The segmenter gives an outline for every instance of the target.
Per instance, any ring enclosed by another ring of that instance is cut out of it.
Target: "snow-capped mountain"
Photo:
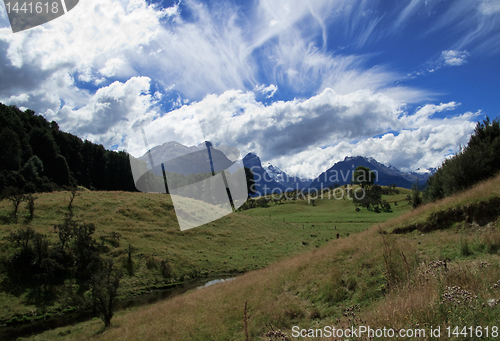
[[[297,177],[293,176],[290,176],[279,168],[275,166],[268,162],[263,167],[272,179],[273,179],[278,183],[282,184],[286,187],[290,187],[295,189],[298,186],[299,189],[306,188],[312,181],[312,179],[302,178]]]
[[[339,185],[350,184],[351,182],[354,170],[359,166],[367,167],[376,172],[377,176],[375,183],[382,186],[387,186],[395,183],[397,187],[410,188],[417,182],[421,185],[425,184],[429,176],[433,174],[432,169],[424,173],[417,172],[405,173],[392,166],[388,166],[381,163],[372,158],[368,158],[359,156],[348,156],[342,161],[338,162],[329,169],[324,172],[311,182],[308,188],[313,188],[318,189],[330,187],[336,184]]]
[[[254,181],[253,190],[256,196],[267,195],[273,193],[282,193],[286,191],[286,187],[282,184],[277,182],[263,167],[260,158],[256,154],[252,153],[248,153],[243,159],[243,163],[245,167],[251,170],[253,175]]]

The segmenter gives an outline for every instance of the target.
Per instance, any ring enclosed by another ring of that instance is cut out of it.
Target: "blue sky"
[[[293,175],[314,177],[346,156],[359,155],[370,157],[407,171],[439,166],[446,156],[458,151],[459,145],[465,145],[478,120],[500,116],[498,98],[500,62],[500,0],[494,0],[344,0],[206,1],[82,0],[68,14],[36,28],[13,34],[4,7],[0,6],[0,76],[11,81],[0,84],[0,102],[31,109],[51,120],[56,120],[62,129],[110,148],[134,151],[134,147],[126,144],[127,138],[142,126],[168,127],[176,115],[196,117],[206,139],[237,147],[244,154],[252,152]],[[186,136],[194,123],[188,120],[178,128]],[[156,143],[162,143],[161,129],[157,129]]]

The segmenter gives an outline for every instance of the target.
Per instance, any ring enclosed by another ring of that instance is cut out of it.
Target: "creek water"
[[[153,288],[147,292],[134,296],[119,300],[116,305],[115,312],[133,307],[143,306],[175,297],[190,290],[198,290],[220,283],[235,279],[234,274],[222,275],[207,277],[203,279],[166,286],[163,288]],[[99,315],[91,309],[72,312],[48,319],[19,324],[12,326],[0,326],[0,340],[6,341],[15,340],[21,337],[25,337],[37,334],[49,330],[75,324],[86,321]]]

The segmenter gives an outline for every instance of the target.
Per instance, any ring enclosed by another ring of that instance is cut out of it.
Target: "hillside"
[[[106,150],[102,145],[96,144],[69,133],[61,131],[55,121],[49,122],[42,116],[29,109],[22,111],[14,106],[6,106],[0,102],[0,159],[0,194],[5,188],[13,187],[26,193],[49,192],[60,189],[79,185],[98,190],[113,190],[136,191],[130,167],[129,155],[122,151],[118,152]]]
[[[377,214],[366,210],[356,212],[351,201],[328,199],[326,192],[323,200],[317,200],[314,207],[308,200],[287,201],[264,208],[258,208],[235,213],[203,226],[186,231],[180,232],[169,195],[151,193],[103,192],[83,190],[77,193],[72,203],[73,221],[95,225],[94,238],[104,249],[103,257],[112,256],[117,264],[126,272],[125,262],[129,243],[135,250],[132,255],[134,267],[133,275],[125,275],[121,281],[120,296],[125,298],[173,283],[199,281],[231,276],[261,268],[296,254],[319,248],[335,238],[338,233],[341,238],[364,230],[374,223],[381,222],[408,211],[411,206],[403,200],[408,192],[386,197],[390,202],[399,201],[399,205],[394,207],[394,212]],[[46,237],[53,247],[60,242],[54,226],[62,223],[68,212],[71,192],[36,193],[34,217],[29,226]],[[6,290],[6,274],[4,266],[0,271],[3,283],[0,298],[3,303],[0,320],[4,322],[15,316],[22,317],[35,312],[35,316],[59,311],[75,304],[67,301],[64,295],[49,304],[33,302],[30,298],[30,287],[17,292]],[[24,229],[23,223],[27,204],[22,203],[18,213],[18,225],[6,218],[0,229],[0,253],[2,266],[18,250],[8,238],[11,233]],[[0,202],[0,217],[7,217],[12,211],[11,203],[5,200]],[[56,287],[58,292],[64,291],[62,286]],[[78,283],[69,282],[76,289]]]
[[[119,313],[113,320],[114,327],[102,332],[102,321],[91,321],[50,331],[32,338],[36,340],[85,340],[91,337],[95,340],[213,340],[244,339],[244,305],[248,305],[247,320],[250,340],[264,340],[264,333],[279,328],[291,336],[293,326],[318,329],[327,326],[346,327],[363,325],[378,328],[423,328],[429,333],[430,326],[441,326],[442,337],[447,327],[462,326],[481,326],[483,332],[497,330],[493,328],[498,321],[500,265],[500,232],[497,217],[489,214],[489,220],[473,221],[465,220],[451,225],[446,230],[392,234],[393,229],[431,220],[439,213],[455,208],[486,207],[489,200],[500,196],[500,175],[488,181],[477,185],[472,189],[441,201],[423,206],[384,223],[376,223],[367,231],[330,241],[327,245],[273,264],[263,269],[249,272],[231,281],[188,293],[160,303]],[[477,339],[474,337],[457,334],[462,339]]]

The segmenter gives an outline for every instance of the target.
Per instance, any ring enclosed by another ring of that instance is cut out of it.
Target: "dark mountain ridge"
[[[394,167],[385,165],[372,158],[367,158],[358,156],[347,157],[342,161],[338,162],[314,179],[308,187],[308,189],[316,189],[320,190],[332,186],[350,184],[352,180],[354,171],[359,166],[366,167],[375,172],[376,177],[374,183],[381,186],[386,186],[394,184],[399,187],[411,189],[413,185],[418,182],[421,185],[425,184],[431,172],[422,174],[416,173],[403,173]]]

